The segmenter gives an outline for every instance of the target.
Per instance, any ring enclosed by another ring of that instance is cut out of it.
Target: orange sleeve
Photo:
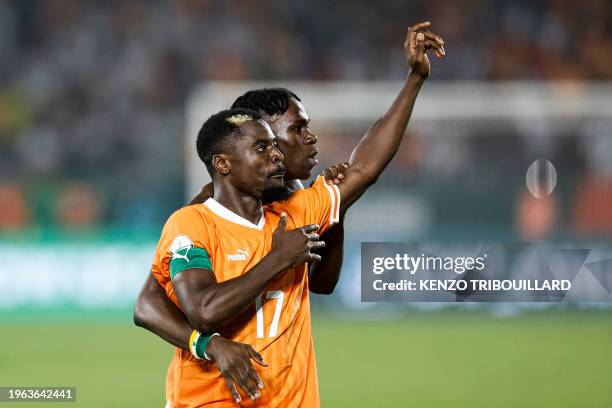
[[[339,222],[340,202],[340,193],[336,185],[327,184],[324,177],[319,176],[310,187],[296,192],[284,205],[286,210],[296,221],[298,227],[303,225],[316,224],[320,226],[319,232],[322,233],[335,224]]]
[[[162,229],[161,236],[156,249],[152,267],[152,273],[157,280],[166,290],[170,296],[172,291],[167,285],[171,285],[170,276],[169,264],[173,254],[179,249],[189,247],[203,248],[210,254],[210,235],[205,221],[200,212],[192,206],[187,206],[178,210],[171,215]]]

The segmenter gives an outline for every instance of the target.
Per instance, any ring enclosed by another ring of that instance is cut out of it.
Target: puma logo
[[[235,254],[229,254],[227,255],[227,259],[231,261],[244,261],[248,260],[249,257],[248,250],[237,249]]]
[[[187,247],[184,255],[181,255],[177,250],[177,252],[173,254],[172,259],[177,259],[177,258],[181,259],[185,259],[188,263],[190,262],[187,256],[188,254],[190,248],[191,250],[191,247]]]

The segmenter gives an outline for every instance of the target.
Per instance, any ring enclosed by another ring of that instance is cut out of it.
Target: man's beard
[[[261,197],[262,204],[266,205],[267,204],[277,201],[284,201],[288,199],[293,195],[295,191],[291,189],[284,185],[280,186],[270,187],[264,190]]]

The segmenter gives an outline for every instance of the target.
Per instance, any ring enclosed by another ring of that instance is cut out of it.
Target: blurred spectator
[[[26,200],[22,191],[16,185],[5,184],[7,185],[0,185],[0,231],[14,231],[23,228],[28,222],[30,218],[30,212],[26,204]]]
[[[606,177],[587,175],[578,185],[574,197],[575,197],[572,212],[572,219],[574,230],[581,234],[612,237],[612,177]]]
[[[75,227],[88,227],[95,226],[98,221],[100,210],[99,199],[94,189],[89,185],[82,183],[66,184],[58,193],[55,209],[58,224],[62,226],[74,228]]]
[[[559,210],[559,204],[555,194],[540,198],[537,198],[525,190],[519,197],[516,204],[515,215],[515,229],[520,240],[531,241],[544,240],[551,237],[556,227]]]

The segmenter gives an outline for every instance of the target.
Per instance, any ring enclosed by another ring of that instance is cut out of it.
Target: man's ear
[[[225,154],[216,154],[218,155],[213,155],[212,162],[213,166],[217,172],[224,176],[229,175],[231,166],[230,162]]]

